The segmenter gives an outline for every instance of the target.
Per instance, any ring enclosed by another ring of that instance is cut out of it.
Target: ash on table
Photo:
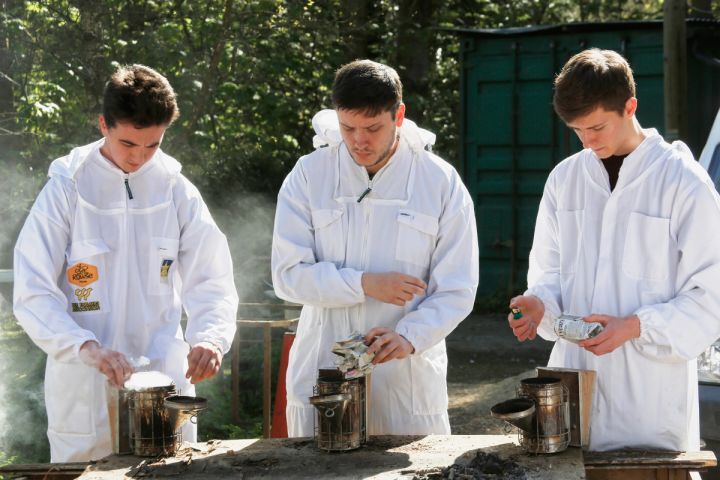
[[[412,480],[438,480],[442,479],[459,480],[527,480],[527,476],[523,468],[518,464],[509,460],[505,460],[494,454],[490,454],[478,451],[474,459],[465,465],[455,464],[448,467],[439,468],[415,473]]]

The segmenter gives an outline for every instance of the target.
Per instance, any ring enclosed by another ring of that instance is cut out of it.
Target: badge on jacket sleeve
[[[87,286],[95,282],[99,279],[98,270],[96,266],[81,262],[71,265],[67,270],[67,279],[69,283],[78,287],[74,290],[74,294],[78,301],[72,303],[72,312],[78,312],[93,311],[100,310],[100,301],[93,301],[90,299],[93,289]]]

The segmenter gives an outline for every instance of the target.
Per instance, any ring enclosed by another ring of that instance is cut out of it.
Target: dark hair
[[[635,96],[635,83],[632,71],[627,61],[615,51],[593,48],[581,52],[570,58],[556,78],[554,84],[553,106],[557,114],[567,123],[590,113],[598,107],[602,107],[607,111],[614,111],[622,114],[626,103],[628,99]]]
[[[336,73],[332,88],[332,101],[334,109],[351,110],[358,110],[370,116],[376,116],[384,112],[389,111],[394,116],[402,100],[402,84],[396,71],[391,67],[369,60],[357,60],[341,67]]]
[[[118,121],[127,122],[138,128],[161,125],[170,125],[179,115],[175,92],[165,77],[149,67],[135,64],[128,66],[121,66],[111,77],[105,86],[103,97],[103,106],[102,113],[109,128],[114,127]]]

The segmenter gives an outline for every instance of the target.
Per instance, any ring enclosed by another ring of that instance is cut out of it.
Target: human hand
[[[545,310],[543,302],[537,297],[533,295],[517,296],[510,300],[509,308],[519,308],[523,316],[515,320],[512,313],[508,314],[508,322],[512,330],[518,341],[522,342],[526,340],[534,340],[536,336],[537,328],[544,316]]]
[[[412,276],[397,272],[373,273],[364,272],[362,276],[362,287],[365,294],[382,302],[400,306],[404,306],[406,302],[412,300],[415,295],[423,295],[428,285],[422,280]]]
[[[627,341],[640,336],[640,321],[636,314],[624,317],[617,317],[606,315],[594,314],[583,318],[585,322],[594,322],[602,324],[604,328],[603,332],[596,336],[578,343],[579,346],[596,355],[603,355],[613,351]]]
[[[187,357],[188,361],[188,369],[186,373],[186,378],[188,378],[192,384],[211,378],[217,374],[220,369],[222,361],[222,353],[216,345],[208,342],[200,342],[191,349]]]
[[[372,364],[379,364],[387,362],[394,359],[400,359],[405,358],[414,352],[414,347],[407,339],[390,328],[382,327],[377,327],[370,330],[365,337],[365,342],[369,343],[368,354],[376,353]]]
[[[108,378],[111,384],[118,388],[122,388],[125,381],[133,374],[133,369],[130,365],[125,357],[122,353],[101,347],[96,341],[91,340],[86,342],[80,347],[79,354],[80,360],[86,365],[97,369]]]

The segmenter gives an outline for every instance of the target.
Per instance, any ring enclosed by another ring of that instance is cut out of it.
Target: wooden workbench
[[[262,439],[213,441],[184,448],[175,457],[155,462],[132,456],[111,456],[90,466],[79,478],[83,480],[114,480],[130,477],[136,478],[215,479],[291,478],[296,479],[411,479],[415,476],[421,478],[454,464],[466,464],[476,456],[476,452],[493,453],[503,459],[515,462],[523,467],[529,480],[561,479],[566,480],[586,479],[581,449],[571,448],[559,454],[530,456],[518,445],[516,436],[388,436],[372,437],[368,445],[360,449],[348,452],[330,453],[319,451],[311,439]]]

